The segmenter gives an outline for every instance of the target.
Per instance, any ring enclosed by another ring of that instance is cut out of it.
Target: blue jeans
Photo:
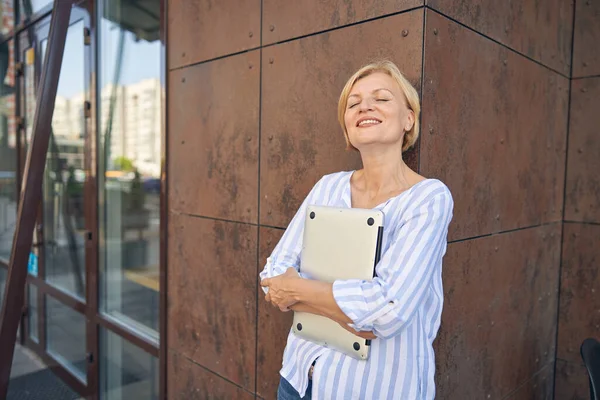
[[[309,380],[307,390],[304,397],[300,397],[299,393],[293,387],[285,378],[281,377],[280,382],[277,393],[277,400],[311,400],[312,384],[312,380]]]

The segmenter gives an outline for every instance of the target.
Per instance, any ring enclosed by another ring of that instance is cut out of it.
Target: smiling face
[[[406,99],[402,91],[394,79],[387,74],[380,72],[375,72],[357,81],[352,88],[349,94],[344,115],[344,119],[349,141],[356,149],[360,150],[372,145],[381,144],[402,146],[405,132],[410,130],[414,123],[414,113],[408,108]]]

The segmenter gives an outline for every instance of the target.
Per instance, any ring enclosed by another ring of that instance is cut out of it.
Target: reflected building
[[[128,85],[120,85],[115,87],[109,84],[102,89],[100,98],[102,103],[100,121],[101,132],[103,139],[107,134],[107,130],[110,126],[110,162],[120,157],[124,157],[130,160],[142,176],[156,177],[160,176],[161,134],[161,88],[159,79],[147,79]],[[53,119],[53,133],[63,155],[74,153],[80,153],[83,146],[84,126],[83,110],[84,94],[80,93],[68,98],[57,96]],[[67,155],[69,165],[76,165],[70,162],[81,157],[73,158]],[[114,91],[113,108],[111,118],[111,99]],[[82,160],[77,162],[76,167],[83,168]]]

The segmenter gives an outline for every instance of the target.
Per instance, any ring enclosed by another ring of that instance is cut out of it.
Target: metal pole
[[[2,310],[0,314],[0,399],[6,398],[11,370],[17,331],[23,308],[28,258],[32,243],[33,230],[35,226],[37,211],[41,200],[43,176],[48,148],[55,101],[73,0],[55,0],[48,39],[48,49],[44,62],[38,91],[39,95],[34,117],[32,140],[27,156],[23,180],[24,184],[19,203],[17,225],[14,237]]]

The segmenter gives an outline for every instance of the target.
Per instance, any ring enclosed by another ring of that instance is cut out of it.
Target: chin
[[[373,138],[371,139],[363,138],[363,140],[351,141],[351,143],[354,147],[360,151],[365,150],[372,148],[379,148],[383,147],[386,148],[390,148],[399,146],[401,149],[402,145],[401,142],[393,141],[386,141]]]

